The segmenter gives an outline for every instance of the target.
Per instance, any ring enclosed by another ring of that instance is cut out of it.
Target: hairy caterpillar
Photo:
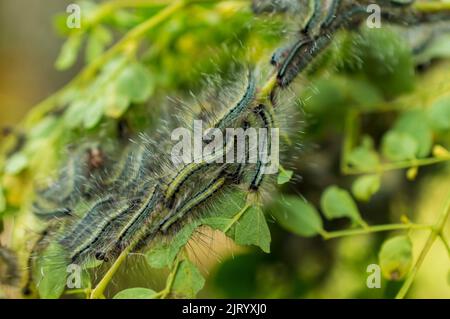
[[[212,165],[212,163],[226,154],[228,150],[224,149],[223,153],[210,155],[200,163],[191,163],[182,167],[168,184],[165,194],[166,206],[171,209],[173,206],[174,197],[179,190],[189,177],[207,167]],[[255,96],[256,88],[256,81],[252,70],[248,70],[248,82],[244,94],[237,104],[225,113],[223,117],[222,117],[213,124],[213,128],[217,128],[223,132],[225,128],[232,127],[235,122],[244,115],[253,101]],[[208,138],[208,134],[206,134],[205,138]]]
[[[275,123],[274,116],[272,110],[263,104],[262,104],[253,110],[263,124],[263,128],[269,131],[273,128]],[[257,191],[262,183],[264,177],[265,163],[259,157],[256,167],[255,173],[250,183],[249,188],[252,191]],[[271,142],[268,136],[266,135],[262,142],[263,147],[270,152],[270,144]]]
[[[50,243],[55,243],[62,247],[61,268],[70,263],[84,264],[88,260],[96,259],[106,262],[113,260],[124,250],[130,247],[134,252],[146,246],[158,235],[166,236],[190,219],[194,217],[228,189],[245,185],[242,189],[251,189],[256,192],[261,185],[264,169],[262,164],[231,163],[215,162],[237,146],[232,143],[219,144],[220,152],[207,155],[201,163],[191,163],[178,166],[171,162],[167,148],[173,144],[166,137],[162,140],[152,141],[143,134],[139,139],[127,145],[114,166],[114,156],[103,154],[104,150],[96,150],[93,154],[82,147],[70,158],[55,184],[39,192],[34,205],[34,212],[37,217],[47,220],[49,225],[33,249],[30,259],[30,268],[36,267],[32,261]],[[235,93],[242,92],[236,102],[228,101],[211,99],[200,103],[202,110],[198,116],[207,120],[209,126],[223,132],[228,128],[272,127],[274,122],[266,109],[262,110],[256,102],[257,84],[254,71],[249,69],[245,86],[230,92]],[[92,173],[92,168],[97,168],[97,160],[93,165],[89,165],[100,153],[102,160],[98,161],[103,168]],[[251,174],[254,181],[243,178]],[[182,122],[186,122],[187,117],[181,115]],[[59,199],[57,194],[64,194]],[[180,125],[177,121],[172,125]]]
[[[87,171],[103,165],[96,152],[87,155],[83,152],[76,155],[55,185],[41,192],[35,204],[36,214],[47,217],[55,225],[55,231],[45,233],[45,238],[62,246],[65,252],[65,262],[82,263],[91,258],[107,262],[118,256],[121,252],[138,251],[158,235],[170,235],[170,231],[198,214],[204,206],[232,185],[244,189],[249,193],[258,192],[264,181],[266,165],[261,159],[255,165],[214,163],[215,155],[199,163],[176,165],[169,160],[166,146],[170,145],[167,139],[149,142],[143,138],[129,144],[123,153],[117,165],[107,165],[102,173],[86,174],[86,162],[94,164],[87,165]],[[323,6],[315,2],[314,11],[306,28],[300,33],[300,39],[274,57],[274,63],[278,68],[278,85],[285,88],[330,42],[334,31],[343,26],[357,24],[359,17],[366,14],[361,7],[354,7],[342,14],[342,1],[332,1]],[[219,129],[252,127],[269,130],[277,126],[278,109],[268,101],[259,99],[257,85],[253,72],[249,72],[248,83],[240,86],[244,94],[240,95],[237,103],[227,102],[224,108],[217,107],[213,101],[208,101],[200,115],[210,119],[210,127]],[[262,141],[264,148],[271,150],[274,146],[268,138]],[[221,155],[226,154],[229,149],[224,146]]]
[[[16,255],[10,250],[0,245],[0,285],[16,285],[19,279],[18,264]]]
[[[294,43],[276,51],[272,57],[271,62],[277,69],[277,77],[278,85],[282,88],[287,87],[298,74],[318,55],[331,43],[335,33],[341,29],[353,29],[359,26],[362,22],[371,12],[368,8],[369,2],[365,1],[343,0],[329,0],[324,1],[312,0],[312,5],[308,6],[303,4],[305,10],[312,10],[305,22],[301,22],[300,25],[306,25],[297,32],[297,39]],[[427,23],[435,21],[446,20],[450,19],[450,14],[420,14],[409,8],[413,1],[387,0],[382,0],[374,2],[384,7],[380,12],[383,19],[390,23],[402,25],[415,25],[421,23]]]

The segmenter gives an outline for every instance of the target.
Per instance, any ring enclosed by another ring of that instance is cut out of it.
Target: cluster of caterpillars
[[[92,258],[104,261],[114,260],[124,249],[139,250],[148,245],[156,236],[170,234],[214,202],[215,198],[235,187],[256,195],[263,184],[267,164],[258,159],[255,163],[215,161],[218,156],[225,158],[227,153],[238,146],[234,141],[223,142],[222,152],[214,152],[200,161],[174,163],[170,150],[174,143],[168,139],[170,131],[166,128],[166,137],[140,137],[128,143],[116,162],[102,150],[100,145],[84,145],[73,151],[57,180],[48,187],[39,191],[33,206],[35,216],[46,221],[49,226],[36,244],[28,265],[33,269],[33,255],[37,254],[51,241],[56,241],[67,253],[66,262],[80,264]],[[188,112],[179,111],[178,117],[190,118],[184,121],[187,126],[191,119],[206,119],[207,127],[219,129],[224,135],[227,128],[263,128],[269,131],[277,125],[273,107],[258,97],[257,81],[254,70],[250,69],[244,77],[246,83],[231,91],[240,92],[234,102],[230,96],[226,102],[209,99],[207,103],[199,102],[198,111],[191,107]],[[204,137],[204,147],[215,141]],[[269,152],[270,140],[265,138],[265,149]],[[246,152],[255,145],[247,145]]]
[[[74,152],[56,182],[49,187],[38,192],[33,208],[34,214],[48,222],[48,226],[34,247],[29,260],[29,268],[33,268],[33,259],[46,243],[56,241],[67,253],[67,263],[82,263],[90,258],[106,261],[115,259],[124,249],[138,250],[147,246],[156,236],[168,234],[190,219],[199,215],[204,207],[210,205],[219,196],[228,190],[237,187],[252,195],[259,192],[266,177],[265,172],[267,165],[259,160],[254,164],[231,163],[217,163],[205,160],[175,166],[169,158],[170,140],[158,131],[151,139],[142,137],[124,147],[116,163],[100,146],[83,146]],[[279,113],[275,94],[275,88],[286,88],[299,73],[303,71],[332,40],[335,33],[342,28],[356,29],[368,14],[366,7],[369,1],[337,0],[305,0],[310,13],[292,43],[276,51],[270,63],[275,67],[274,75],[275,81],[269,99],[262,95],[258,84],[256,70],[249,70],[244,84],[240,86],[240,93],[225,102],[209,100],[207,107],[199,103],[200,111],[179,117],[207,119],[208,126],[222,131],[228,128],[246,128],[250,127],[270,129],[278,127]],[[376,1],[389,9],[383,12],[390,23],[416,23],[421,19],[428,21],[433,20],[428,16],[421,16],[408,9],[410,2],[398,0]],[[269,1],[272,11],[295,11],[300,1]],[[256,13],[264,12],[268,1],[254,1],[254,9]],[[224,143],[223,154],[229,152]],[[283,4],[280,10],[279,3]]]
[[[277,79],[279,87],[284,88],[288,86],[298,74],[304,70],[332,41],[336,32],[342,29],[352,30],[358,28],[373,13],[370,9],[370,5],[377,4],[381,10],[380,17],[386,23],[404,26],[413,26],[450,20],[450,12],[434,13],[420,13],[412,8],[413,0],[292,0],[254,0],[253,5],[254,13],[265,13],[284,12],[298,17],[300,27],[291,43],[277,50],[272,57],[271,63],[277,70]]]

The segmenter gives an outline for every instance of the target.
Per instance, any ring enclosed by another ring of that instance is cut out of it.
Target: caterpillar
[[[275,122],[274,115],[271,109],[264,105],[265,104],[261,104],[253,110],[263,124],[263,128],[268,132],[275,127]],[[255,172],[248,189],[254,192],[257,191],[260,187],[264,177],[265,167],[266,165],[260,155],[257,162]],[[260,143],[261,148],[265,149],[267,153],[272,153],[270,152],[271,142],[268,133]]]
[[[135,141],[130,141],[116,161],[114,156],[105,155],[106,161],[102,151],[87,152],[83,148],[72,157],[54,185],[40,191],[34,204],[35,216],[48,221],[50,225],[39,241],[57,243],[65,250],[64,263],[74,262],[81,264],[92,258],[105,262],[111,262],[124,251],[138,251],[146,247],[158,236],[168,236],[191,218],[196,218],[200,212],[222,194],[232,188],[239,188],[251,195],[260,192],[266,179],[267,163],[259,159],[254,163],[226,163],[214,161],[235,149],[233,142],[219,145],[220,152],[209,155],[200,162],[176,163],[170,158],[168,148],[172,144],[167,134],[172,126],[181,125],[174,119],[161,124],[168,127],[162,132],[150,132],[154,140],[143,135]],[[335,0],[326,2],[312,1],[305,2],[312,11],[308,12],[308,20],[297,33],[297,38],[289,45],[277,51],[271,59],[276,71],[276,82],[278,87],[285,88],[331,43],[334,33],[340,29],[356,27],[367,14],[363,5],[356,1]],[[272,98],[258,96],[260,92],[253,67],[248,69],[246,83],[241,83],[241,76],[236,79],[238,90],[227,93],[232,96],[224,101],[217,97],[197,103],[201,110],[195,114],[200,118],[206,119],[209,126],[223,133],[227,128],[245,129],[250,128],[270,130],[278,126],[282,112]],[[277,147],[267,136],[259,143],[269,152],[273,152]],[[193,118],[192,113],[183,113],[178,116],[183,127]],[[401,11],[409,6],[398,0],[394,3]],[[35,245],[31,255],[39,254],[41,245]],[[221,86],[220,91],[227,92],[227,87]],[[209,146],[212,142],[203,142],[203,146]],[[296,12],[291,10],[287,6],[285,11]],[[391,17],[394,22],[397,15]]]
[[[334,37],[334,34],[341,29],[354,29],[358,27],[371,12],[368,10],[368,6],[372,2],[365,1],[343,0],[312,0],[309,6],[303,3],[303,9],[311,11],[305,21],[298,23],[303,26],[297,31],[297,39],[291,44],[275,51],[271,59],[271,64],[275,66],[277,73],[278,86],[284,88],[288,86],[298,74],[302,72],[310,63],[319,54],[328,47]],[[419,14],[409,7],[415,2],[412,0],[382,0],[374,2],[384,8],[381,11],[381,17],[390,23],[401,25],[414,25],[450,19],[450,13],[434,14]],[[299,15],[299,19],[305,19]],[[261,13],[257,11],[254,13]]]
[[[54,184],[39,192],[33,206],[35,216],[50,223],[52,231],[48,230],[41,235],[30,256],[30,270],[34,265],[31,261],[46,246],[40,243],[56,242],[66,252],[63,257],[66,264],[73,263],[82,264],[93,258],[107,263],[115,258],[128,247],[132,246],[134,251],[140,250],[158,235],[167,236],[188,219],[195,216],[216,197],[231,187],[253,182],[244,178],[246,174],[255,175],[258,181],[247,187],[257,190],[262,182],[263,169],[257,165],[242,163],[219,163],[215,161],[236,147],[235,143],[223,143],[219,152],[207,155],[202,162],[185,164],[179,167],[170,161],[166,147],[172,144],[166,138],[161,141],[154,141],[142,135],[138,140],[130,142],[121,153],[118,160],[114,165],[114,157],[99,150],[88,152],[82,147],[74,153],[65,166]],[[248,68],[245,86],[235,92],[242,91],[236,102],[227,102],[211,100],[206,103],[201,103],[203,109],[198,115],[206,119],[211,127],[223,132],[228,128],[249,128],[258,123],[265,128],[272,126],[260,121],[259,108],[256,103],[257,83],[253,68]],[[171,125],[180,125],[177,121]]]
[[[17,284],[20,278],[18,264],[16,255],[9,249],[0,245],[0,285],[8,285],[13,286]]]
[[[228,151],[226,148],[222,153],[210,155],[200,163],[191,163],[182,167],[168,184],[165,194],[166,205],[169,209],[173,207],[174,197],[189,177],[196,173],[201,171],[209,166],[218,159],[223,157]],[[233,125],[249,108],[254,99],[256,90],[256,81],[252,70],[249,68],[248,75],[247,86],[243,95],[237,104],[225,113],[225,115],[213,124],[213,128],[217,128],[223,132],[226,127],[233,127]],[[205,138],[209,138],[208,134],[205,134]]]

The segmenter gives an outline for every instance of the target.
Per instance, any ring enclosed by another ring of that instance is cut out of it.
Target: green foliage
[[[381,180],[380,176],[375,174],[376,175],[368,175],[362,176],[356,179],[352,186],[352,193],[358,200],[363,201],[368,201],[379,189],[381,184]]]
[[[121,291],[115,295],[113,299],[154,299],[156,292],[150,289],[146,288],[129,288],[131,289],[126,289]]]
[[[290,181],[293,175],[293,171],[291,170],[283,170],[285,169],[281,170],[279,174],[278,173],[277,182],[280,185],[287,183]]]
[[[320,216],[315,207],[300,198],[293,196],[286,196],[280,200],[280,205],[274,208],[271,213],[274,215],[278,223],[287,230],[292,232],[301,236],[309,237],[317,235],[323,232],[323,225]]]
[[[270,233],[264,214],[259,206],[251,206],[245,213],[238,222],[236,226],[235,235],[235,240],[237,244],[244,245],[255,245],[260,247],[264,252],[269,253],[270,251],[270,239],[271,241]]]
[[[200,224],[199,222],[195,223],[195,222],[189,224],[181,229],[169,242],[159,242],[146,253],[146,257],[147,261],[151,267],[157,268],[161,268],[166,267],[171,265],[180,251],[186,244],[194,231]]]
[[[26,155],[22,153],[17,153],[10,157],[4,169],[5,173],[13,175],[15,175],[19,173],[25,169],[28,165],[28,159]]]
[[[379,253],[379,260],[382,271],[383,276],[387,279],[392,280],[399,280],[403,279],[408,272],[411,267],[413,258],[412,253],[412,244],[410,238],[406,236],[396,236],[384,242]]]
[[[415,158],[419,148],[418,144],[415,139],[408,134],[400,132],[394,131],[390,131],[385,135],[383,139],[382,150],[384,155],[389,159],[393,161],[410,160]]]
[[[371,82],[379,88],[386,96],[395,96],[412,90],[414,86],[414,63],[408,46],[402,38],[395,32],[387,28],[366,29],[363,30],[359,42],[356,46],[360,52],[363,63],[362,69],[364,74],[369,78]]]
[[[38,257],[36,264],[36,270],[34,274],[36,282],[39,282],[38,288],[40,298],[51,299],[59,298],[62,294],[66,285],[66,252],[58,243],[51,243],[44,251],[42,255]]]
[[[78,51],[80,50],[82,43],[82,36],[72,36],[66,41],[62,47],[61,52],[57,59],[55,63],[55,67],[59,70],[64,70],[70,68],[76,61],[78,55]]]
[[[183,260],[178,267],[179,268],[174,278],[172,289],[172,293],[179,297],[190,298],[194,298],[197,294],[204,286],[205,280],[199,271],[196,266],[189,261]]]
[[[437,130],[442,131],[450,131],[450,97],[446,97],[438,100],[430,107],[428,114],[431,125]]]
[[[354,148],[350,153],[347,160],[348,164],[356,168],[364,170],[371,170],[376,168],[380,163],[379,157],[376,151],[373,150],[373,144],[371,140],[366,138],[362,145]]]
[[[408,206],[408,215],[397,225],[403,196],[412,201],[423,188],[431,192],[418,176],[419,167],[435,164],[425,175],[429,178],[438,178],[448,185],[450,113],[450,65],[444,62],[421,73],[416,72],[415,61],[429,63],[435,57],[450,57],[448,41],[434,41],[420,56],[413,56],[409,46],[396,30],[384,27],[380,29],[364,29],[360,32],[343,32],[314,68],[291,89],[301,100],[307,121],[306,133],[289,145],[288,162],[293,169],[281,169],[275,180],[280,187],[270,190],[255,202],[248,202],[248,193],[242,189],[222,195],[199,219],[191,220],[173,235],[156,242],[144,253],[146,264],[153,269],[169,269],[165,288],[159,292],[146,288],[128,288],[114,294],[116,299],[143,299],[172,297],[194,298],[206,283],[201,272],[187,257],[186,248],[199,226],[205,226],[222,232],[236,244],[261,248],[242,247],[239,255],[214,267],[213,283],[206,282],[207,294],[218,290],[227,297],[305,297],[340,296],[335,286],[363,286],[363,280],[355,279],[343,267],[357,264],[362,270],[377,257],[376,242],[385,238],[377,232],[394,230],[413,232],[415,226],[422,226],[441,240],[446,240],[435,228],[412,224],[408,218],[419,218],[418,201]],[[128,8],[116,7],[107,11],[104,6],[86,0],[83,4],[83,29],[68,30],[64,19],[57,18],[59,32],[67,38],[54,65],[59,70],[66,70],[82,62],[88,66],[61,91],[35,109],[23,125],[26,143],[1,159],[0,212],[8,212],[22,222],[29,212],[35,182],[53,171],[67,145],[90,139],[114,140],[118,135],[118,123],[126,122],[133,132],[151,128],[161,128],[160,115],[167,111],[162,101],[167,96],[189,96],[191,91],[198,92],[203,87],[202,75],[220,72],[225,81],[236,73],[235,63],[244,64],[248,61],[267,61],[274,48],[282,45],[283,40],[276,28],[285,24],[284,18],[254,19],[244,3],[202,4],[185,7],[140,35],[135,34],[166,7],[160,4],[150,4]],[[41,298],[58,298],[64,293],[66,281],[65,254],[57,244],[51,243],[37,259],[34,277]],[[383,276],[391,281],[412,278],[413,248],[408,233],[385,241],[378,254]],[[331,246],[309,238],[327,239],[363,234],[370,239],[352,242],[365,247],[347,249],[343,241]],[[400,186],[403,181],[389,171],[406,169],[407,178],[414,181],[414,196]],[[96,263],[83,272],[84,288],[91,292],[92,272],[103,268]],[[367,225],[348,189],[361,204],[361,211],[371,220],[384,221],[384,225]],[[372,297],[364,288],[349,292],[350,297]],[[341,217],[350,219],[353,227],[342,229]],[[272,215],[281,228],[267,226]],[[292,179],[294,173],[306,176],[300,183]],[[297,144],[307,145],[301,154],[294,148]],[[369,201],[377,192],[382,203]],[[311,150],[310,145],[317,145],[319,149]],[[387,199],[386,190],[394,193]],[[258,81],[263,82],[265,69]],[[333,287],[327,286],[327,281],[333,281]],[[342,175],[357,175],[351,179]]]
[[[331,219],[346,217],[356,223],[363,224],[365,223],[363,222],[356,204],[353,200],[351,196],[347,191],[336,186],[329,186],[324,192],[321,198],[321,207],[326,218]]]
[[[6,208],[6,199],[4,193],[3,187],[0,184],[0,212],[3,212]]]

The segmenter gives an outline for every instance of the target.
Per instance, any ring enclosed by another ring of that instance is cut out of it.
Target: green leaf
[[[111,85],[106,89],[105,106],[105,114],[110,117],[117,119],[121,117],[128,109],[130,105],[130,101],[128,97],[119,93],[113,85]]]
[[[288,170],[282,169],[279,173],[277,179],[277,184],[282,185],[280,184],[284,184],[290,181],[292,177],[293,173],[293,171],[292,170]]]
[[[182,247],[184,247],[190,238],[195,229],[200,225],[200,221],[185,225],[169,242],[161,242],[152,247],[149,251],[145,253],[146,259],[149,265],[154,268],[163,268],[171,265]]]
[[[152,77],[146,67],[138,63],[134,63],[124,68],[124,69],[118,77],[116,81],[116,88],[119,95],[128,97],[131,102],[137,103],[141,103],[148,99],[153,93],[154,89],[154,82]]]
[[[246,200],[246,193],[240,190],[236,190],[226,194],[218,199],[216,203],[214,203],[214,210],[210,212],[209,216],[215,217],[232,218],[245,206]]]
[[[55,299],[60,297],[64,290],[66,285],[66,279],[67,275],[66,268],[67,265],[66,260],[66,252],[64,248],[55,242],[53,242],[45,249],[42,255],[38,258],[35,270],[35,281],[41,298],[48,299]]]
[[[58,123],[57,119],[53,117],[46,117],[43,119],[31,129],[28,135],[30,137],[33,139],[45,138],[49,136],[53,131]]]
[[[367,170],[371,170],[376,168],[379,164],[379,158],[377,152],[368,147],[363,145],[364,146],[359,146],[353,149],[348,156],[347,160],[348,164],[358,169]]]
[[[235,242],[240,245],[255,245],[260,247],[264,252],[269,253],[270,251],[270,245],[271,237],[270,233],[264,214],[259,206],[253,206],[248,209],[236,224],[235,237]]]
[[[129,288],[131,289],[126,289],[119,292],[112,298],[114,299],[154,299],[156,292],[150,289],[146,288]]]
[[[440,99],[433,104],[428,111],[428,116],[430,123],[433,127],[435,129],[439,131],[450,131],[450,95]]]
[[[69,68],[76,62],[77,56],[81,46],[82,42],[82,35],[78,34],[69,37],[63,45],[61,49],[60,53],[55,63],[56,69],[61,70],[65,70]]]
[[[414,73],[415,67],[410,48],[404,39],[394,30],[388,27],[378,28],[363,28],[362,35],[360,43],[354,43],[362,54],[360,57],[363,62],[363,69],[365,76],[387,96],[392,97],[410,91],[414,88]]]
[[[232,219],[231,218],[217,217],[206,217],[208,218],[203,218],[201,221],[203,225],[205,225],[209,226],[214,229],[222,231],[224,231],[226,227],[228,227],[232,221]]]
[[[379,253],[379,260],[383,276],[387,279],[392,280],[399,280],[403,279],[410,269],[412,265],[413,259],[412,246],[412,242],[408,236],[398,236],[391,238],[384,242]]]
[[[416,158],[419,148],[418,144],[414,138],[409,134],[401,132],[391,130],[383,136],[382,143],[382,151],[385,156],[389,159],[393,161],[409,160]]]
[[[360,78],[353,79],[349,77],[345,78],[346,90],[353,103],[358,108],[364,110],[373,110],[377,105],[383,101],[382,95],[376,86],[364,79]]]
[[[366,175],[358,178],[352,185],[352,193],[358,200],[363,201],[367,201],[380,189],[381,179],[379,175]]]
[[[104,100],[103,96],[95,100],[85,113],[84,118],[84,126],[86,129],[90,129],[96,126],[100,121],[103,115],[105,107]]]
[[[311,237],[323,232],[323,224],[320,216],[315,207],[305,201],[299,197],[293,196],[286,196],[278,201],[280,205],[272,210],[272,214],[280,225],[287,230],[304,237]]]
[[[135,24],[139,23],[139,17],[136,15],[126,10],[117,10],[119,9],[115,10],[114,11],[112,18],[117,25],[126,28],[130,28],[134,26]]]
[[[6,174],[16,175],[23,171],[28,165],[29,163],[27,156],[25,154],[18,152],[20,153],[16,153],[9,158],[6,163],[4,170]]]
[[[96,58],[102,54],[106,46],[111,43],[113,38],[111,32],[106,28],[100,25],[93,29],[88,39],[86,50],[86,60],[89,64]]]
[[[428,156],[431,150],[433,141],[432,132],[431,128],[427,121],[425,120],[426,116],[425,112],[422,110],[414,110],[402,114],[395,124],[393,128],[394,131],[407,134],[414,139],[417,144],[418,148],[416,153],[417,157],[424,157]]]
[[[363,224],[359,211],[356,204],[351,196],[347,191],[336,186],[329,186],[321,196],[320,204],[324,214],[327,219],[332,219],[346,217],[350,218],[354,222],[361,224]]]
[[[187,260],[183,260],[179,265],[174,280],[172,287],[171,292],[177,296],[188,298],[194,298],[197,294],[204,286],[205,280],[196,266]]]
[[[2,185],[0,185],[0,212],[3,212],[6,208],[6,199],[4,194],[4,190]]]
[[[81,127],[82,122],[83,123],[88,103],[83,99],[78,99],[80,100],[77,100],[72,103],[64,114],[64,118],[63,118],[65,126],[72,129]]]

